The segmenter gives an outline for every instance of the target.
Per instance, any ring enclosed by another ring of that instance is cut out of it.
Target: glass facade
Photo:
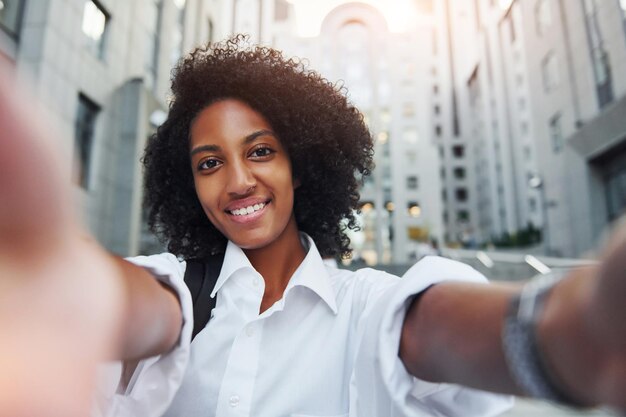
[[[613,156],[609,158],[605,158],[601,161],[598,161],[602,171],[605,187],[605,191],[607,207],[607,220],[612,221],[621,216],[626,210],[626,153],[623,148],[621,152],[613,153],[612,151]]]
[[[75,125],[75,147],[77,154],[77,159],[80,164],[78,177],[80,185],[84,188],[88,188],[89,180],[89,176],[91,168],[91,158],[93,146],[95,126],[100,107],[91,100],[82,94],[79,94]]]
[[[583,0],[587,33],[592,63],[595,77],[596,89],[599,106],[601,108],[613,101],[614,97],[610,61],[610,57],[603,45],[603,38],[597,14],[598,14],[597,4],[596,0]]]
[[[95,55],[100,59],[104,59],[105,57],[107,31],[109,16],[103,7],[98,3],[91,0],[87,0],[84,5],[83,14],[82,29],[87,41],[87,47],[92,50]]]

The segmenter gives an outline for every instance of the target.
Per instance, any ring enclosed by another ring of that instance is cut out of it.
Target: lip
[[[266,200],[255,198],[248,198],[243,200],[239,200],[228,205],[228,209],[224,210],[230,220],[236,223],[241,224],[247,224],[255,221],[259,219],[265,212],[268,206],[271,204],[272,200]],[[256,204],[264,204],[263,208],[252,213],[243,215],[233,215],[230,211],[250,206]]]
[[[256,204],[267,204],[272,200],[268,198],[251,197],[243,199],[234,201],[230,203],[226,206],[224,210],[229,214],[228,212],[243,208],[250,206],[254,206]]]

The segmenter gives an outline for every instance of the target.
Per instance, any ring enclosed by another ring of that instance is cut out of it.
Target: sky
[[[287,0],[295,6],[296,17],[298,32],[300,36],[308,37],[317,36],[319,33],[321,23],[326,15],[333,9],[339,5],[356,1],[372,5],[380,10],[385,17],[390,31],[395,32],[403,32],[409,27],[410,23],[416,19],[417,13],[414,0]],[[510,5],[513,0],[499,0],[500,7],[504,9]],[[626,0],[619,0],[625,3]]]
[[[298,30],[298,35],[307,37],[319,35],[320,26],[325,16],[334,8],[342,4],[353,2],[349,0],[289,0],[294,5]],[[401,32],[406,29],[410,21],[416,17],[416,13],[412,0],[361,0],[358,2],[369,4],[378,8],[386,18],[389,29],[393,32]]]

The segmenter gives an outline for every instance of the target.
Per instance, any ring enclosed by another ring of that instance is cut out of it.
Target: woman
[[[183,381],[165,415],[172,416],[209,414],[224,415],[241,409],[253,416],[311,415],[316,416],[348,415],[351,400],[357,407],[374,410],[382,404],[365,397],[357,401],[362,386],[377,380],[353,373],[360,342],[371,310],[386,292],[398,290],[399,279],[368,269],[355,273],[323,267],[322,258],[349,255],[349,241],[344,231],[357,225],[353,214],[359,198],[359,178],[368,174],[372,166],[372,139],[358,110],[332,85],[297,62],[285,59],[276,51],[264,48],[245,49],[243,37],[209,49],[197,49],[175,69],[172,90],[172,102],[168,119],[149,142],[145,156],[146,192],[151,227],[163,238],[172,254],[189,259],[225,252],[222,270],[213,293],[218,300],[208,327],[194,341]],[[180,282],[185,264],[170,254],[131,259],[157,275],[170,277],[172,286]],[[475,409],[503,408],[499,401],[487,395],[475,395]],[[418,389],[417,396],[431,390],[430,402],[437,402],[432,385],[419,386],[404,380],[404,390]],[[131,397],[155,397],[132,380],[126,395]],[[142,367],[144,381],[157,382],[150,372],[161,372],[162,363]],[[384,338],[395,339],[387,348],[398,352],[399,327]],[[406,373],[397,355],[392,355],[389,366],[396,372]],[[155,399],[134,414],[147,415],[159,407]],[[165,404],[174,392],[162,390],[156,396]],[[417,283],[422,287],[433,281],[434,275]],[[398,413],[403,416],[406,405],[397,405]],[[459,396],[472,397],[457,389]],[[349,392],[351,378],[355,387]]]
[[[54,216],[63,220],[53,227],[26,219],[12,224],[24,232],[29,254],[36,254],[47,269],[64,271],[62,259],[72,254],[78,261],[79,274],[86,263],[99,262],[91,283],[103,289],[92,313],[85,301],[72,310],[63,302],[64,309],[99,318],[95,327],[115,336],[112,356],[125,360],[127,376],[102,408],[104,415],[209,415],[300,416],[495,415],[509,406],[509,399],[452,385],[429,383],[411,376],[437,382],[452,382],[503,393],[522,394],[525,385],[501,340],[502,324],[511,300],[520,292],[518,288],[479,285],[484,279],[469,267],[437,258],[428,258],[411,269],[403,280],[367,268],[355,273],[324,267],[322,257],[349,254],[345,229],[356,226],[352,212],[358,201],[358,180],[371,169],[372,141],[358,111],[328,82],[270,49],[245,47],[241,37],[209,49],[198,49],[175,70],[169,118],[150,141],[145,155],[147,200],[151,227],[166,240],[171,253],[122,261],[104,253],[95,245],[82,245],[70,216],[61,211]],[[607,319],[624,308],[608,299],[624,293],[623,274],[613,271],[626,246],[618,242],[601,268],[582,269],[553,287],[535,328],[549,387],[569,401],[584,404],[607,403],[623,407],[620,384],[624,380],[626,331]],[[218,302],[208,326],[190,343],[192,320],[190,296],[182,280],[186,259],[224,252],[224,262],[213,293]],[[68,368],[91,369],[89,360],[104,355],[101,351],[91,354],[92,340],[74,341],[69,331],[59,338],[58,362],[69,361],[63,347],[85,347],[86,360]],[[50,229],[68,242],[51,251],[49,242],[38,247],[33,230]],[[11,212],[33,206],[38,197],[27,194]],[[43,272],[12,261],[20,275],[39,275]],[[11,159],[8,169],[27,183],[29,176]],[[52,389],[42,389],[53,401],[60,393]],[[61,387],[81,379],[71,374]],[[40,360],[43,377],[49,369],[46,361]],[[471,283],[438,283],[445,280],[475,281]],[[24,318],[27,329],[37,321]],[[29,338],[44,340],[39,332]],[[609,326],[600,332],[596,323]],[[135,367],[132,360],[146,358]],[[581,313],[590,318],[581,324]]]

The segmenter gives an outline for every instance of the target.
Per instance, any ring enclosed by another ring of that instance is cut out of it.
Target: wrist
[[[520,293],[511,299],[504,325],[502,335],[503,350],[510,374],[519,387],[529,396],[563,404],[578,407],[585,405],[580,400],[578,395],[574,395],[554,370],[554,346],[565,346],[561,339],[564,323],[556,323],[552,314],[552,306],[548,306],[553,290],[560,283],[563,273],[553,272],[548,274],[539,276],[530,281],[525,285]]]

